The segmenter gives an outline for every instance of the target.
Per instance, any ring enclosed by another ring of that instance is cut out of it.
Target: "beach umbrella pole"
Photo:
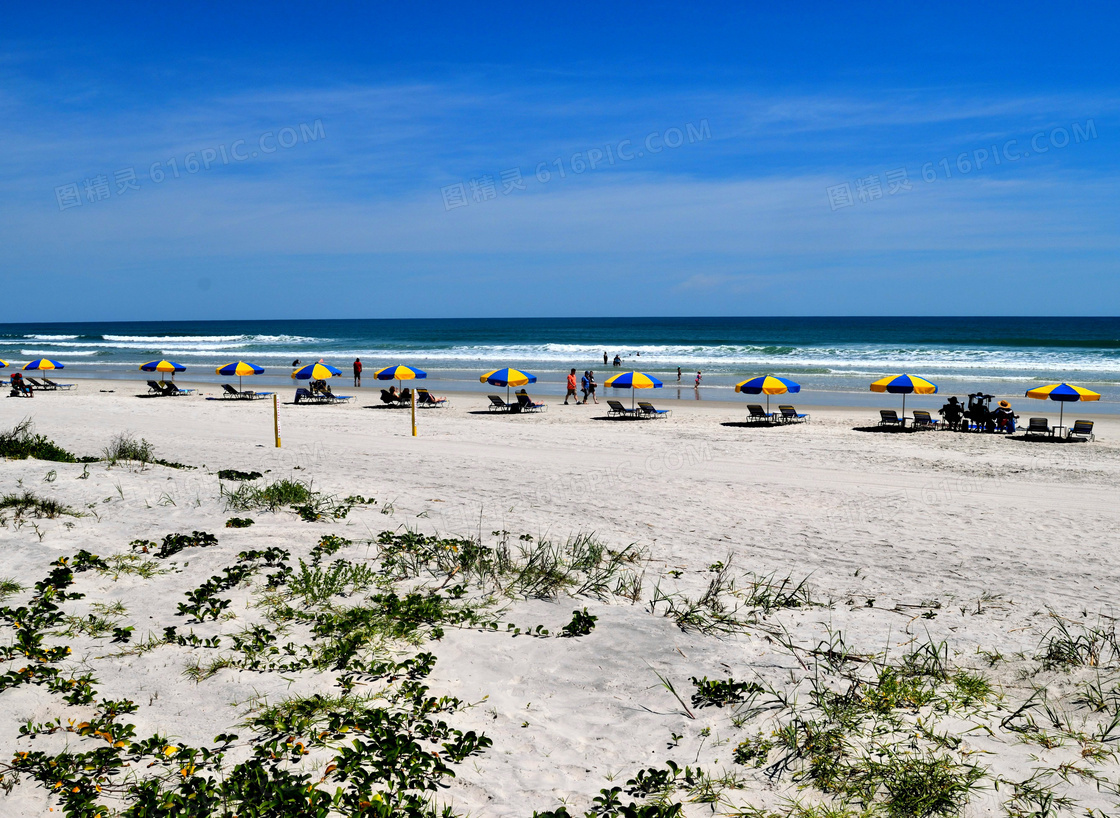
[[[411,399],[412,434],[413,438],[417,436],[416,415],[416,390],[412,389],[410,393]]]

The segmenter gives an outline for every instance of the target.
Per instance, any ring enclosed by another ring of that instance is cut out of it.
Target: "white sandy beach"
[[[739,786],[724,789],[717,814],[745,804],[774,808],[798,791],[792,771],[771,779],[758,769],[732,763],[732,751],[749,733],[775,726],[764,714],[736,728],[728,707],[684,708],[662,684],[659,673],[688,701],[694,676],[796,686],[808,670],[804,658],[778,645],[785,637],[809,651],[838,630],[857,652],[901,655],[920,641],[948,642],[954,665],[981,673],[994,687],[988,715],[953,713],[940,725],[964,738],[951,754],[987,771],[965,814],[1002,814],[1011,785],[1068,762],[1120,783],[1115,737],[1079,742],[1068,729],[1055,747],[994,726],[1031,695],[1031,683],[1046,686],[1088,735],[1098,716],[1073,705],[1076,686],[1099,672],[1116,685],[1118,656],[1101,656],[1101,668],[1040,669],[1034,658],[1057,613],[1076,626],[1113,622],[1119,579],[1120,419],[1067,404],[1065,418],[1095,418],[1096,442],[1055,444],[977,434],[868,432],[876,414],[862,409],[811,407],[811,423],[771,428],[744,428],[745,403],[677,403],[669,420],[605,421],[606,406],[564,406],[554,397],[543,415],[490,415],[480,395],[454,395],[452,407],[418,411],[419,437],[411,437],[407,411],[376,407],[379,386],[362,388],[355,404],[334,406],[281,405],[283,448],[273,447],[271,401],[244,403],[185,398],[138,398],[143,381],[82,381],[78,391],[2,401],[1,429],[31,416],[37,430],[75,454],[99,454],[114,435],[126,430],[153,443],[158,457],[199,467],[193,470],[88,466],[31,460],[0,462],[4,493],[26,489],[96,515],[0,527],[7,576],[30,588],[57,558],[83,549],[104,556],[129,552],[129,542],[196,530],[217,534],[219,546],[180,557],[180,571],[153,579],[80,575],[85,598],[66,607],[79,614],[95,601],[120,600],[138,639],[184,621],[174,613],[185,592],[233,562],[239,551],[279,546],[304,559],[322,535],[333,532],[359,543],[391,528],[491,540],[495,530],[560,541],[590,533],[614,550],[633,544],[648,554],[638,599],[510,600],[499,620],[556,631],[584,606],[599,622],[581,639],[537,638],[458,627],[426,645],[439,659],[428,681],[435,695],[453,695],[476,705],[447,718],[458,728],[486,732],[494,746],[458,767],[456,780],[436,799],[476,816],[528,816],[566,802],[574,815],[588,809],[592,796],[666,760],[740,775]],[[335,688],[333,674],[265,674],[226,668],[198,684],[182,676],[193,651],[171,645],[137,656],[110,656],[122,646],[79,635],[70,641],[75,661],[95,673],[101,696],[137,700],[137,734],[162,733],[196,746],[241,722],[252,704]],[[807,578],[815,605],[773,612],[734,633],[714,636],[683,629],[652,600],[655,590],[699,598],[722,561],[734,576]],[[378,505],[354,508],[344,520],[307,523],[290,511],[250,513],[252,528],[227,529],[217,470],[258,470],[267,482],[293,476],[330,495],[375,497]],[[43,688],[22,686],[0,695],[0,727],[5,752],[30,749],[17,728],[63,715],[67,708]],[[1118,796],[1091,777],[1045,778],[1079,805],[1112,814]],[[235,618],[194,626],[199,635],[232,634],[260,618],[253,604],[259,583],[227,592]],[[1,815],[47,815],[48,793],[26,778],[0,801]],[[1058,416],[1057,404],[1018,400],[1020,416]],[[687,803],[685,815],[711,815],[709,804]],[[340,555],[365,560],[373,549],[356,545]],[[897,396],[883,396],[882,408],[897,408]],[[1005,657],[990,664],[978,652]],[[1086,756],[1089,744],[1108,752]]]

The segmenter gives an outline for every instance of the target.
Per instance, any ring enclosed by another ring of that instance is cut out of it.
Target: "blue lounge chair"
[[[534,412],[545,411],[547,407],[543,402],[535,402],[524,392],[517,393],[518,403],[518,411],[523,412]]]
[[[649,402],[637,402],[638,410],[641,415],[656,418],[668,418],[673,410],[657,409]]]
[[[435,398],[426,388],[417,388],[416,393],[416,401],[418,407],[427,407],[431,408],[440,407],[445,407],[450,405],[448,399],[444,398]]]
[[[895,410],[880,410],[881,419],[877,425],[881,427],[893,427],[904,428],[905,424],[905,419],[899,417]]]
[[[931,429],[935,430],[940,428],[940,421],[932,419],[930,412],[923,410],[914,410],[913,414],[912,427],[916,429]]]
[[[607,417],[623,417],[630,418],[639,416],[638,411],[625,408],[623,404],[617,400],[607,400],[608,408]]]
[[[1066,437],[1069,439],[1076,437],[1080,437],[1092,442],[1095,438],[1093,431],[1094,422],[1089,420],[1076,420],[1073,425],[1068,429]]]
[[[757,424],[773,422],[774,414],[765,412],[761,404],[751,404],[747,406],[748,411],[747,422]]]
[[[779,419],[786,423],[796,423],[808,421],[810,419],[810,415],[806,413],[797,413],[794,407],[790,405],[780,405],[779,410],[781,414]]]

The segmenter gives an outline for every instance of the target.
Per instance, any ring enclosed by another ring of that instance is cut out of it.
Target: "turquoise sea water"
[[[615,369],[603,366],[602,354],[623,356],[623,366],[653,373],[667,382],[663,398],[675,397],[677,366],[683,369],[681,398],[696,399],[691,386],[697,369],[704,373],[701,397],[729,398],[734,382],[756,374],[775,373],[802,382],[804,403],[848,403],[844,395],[866,394],[869,381],[887,374],[917,374],[939,383],[943,394],[982,390],[996,394],[1019,395],[1031,384],[1060,380],[1082,384],[1103,394],[1101,409],[1120,400],[1120,318],[905,318],[798,318],[432,319],[216,321],[0,324],[0,357],[14,366],[38,356],[64,361],[66,377],[142,377],[137,365],[152,358],[169,358],[187,366],[187,379],[217,380],[213,368],[239,358],[267,367],[257,384],[286,381],[292,361],[326,360],[348,373],[354,357],[361,357],[368,373],[381,366],[402,362],[428,370],[433,387],[482,390],[478,374],[507,364],[537,373],[541,393],[557,391],[568,368],[594,369],[600,383]]]

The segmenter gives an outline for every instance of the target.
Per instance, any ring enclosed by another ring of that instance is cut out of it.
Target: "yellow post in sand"
[[[416,390],[414,388],[410,390],[411,402],[412,426],[412,436],[417,436],[416,415]]]
[[[281,437],[280,424],[278,412],[278,399],[276,393],[273,394],[274,416],[274,425],[275,445],[276,449],[281,447]]]

